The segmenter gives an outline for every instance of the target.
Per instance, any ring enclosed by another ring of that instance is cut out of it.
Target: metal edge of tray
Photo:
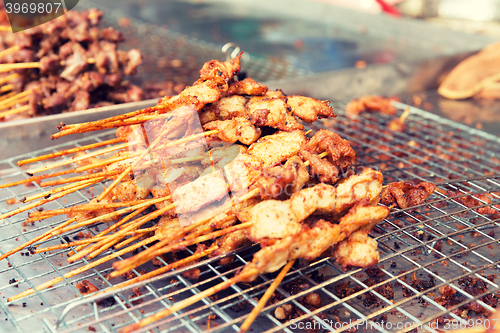
[[[129,112],[156,105],[158,99],[152,99],[143,101],[109,106],[81,111],[71,112],[10,122],[0,123],[0,159],[4,159],[59,144],[74,140],[83,138],[86,134],[79,134],[61,138],[57,140],[51,140],[50,135],[58,131],[56,127],[59,123],[78,123],[97,120]]]

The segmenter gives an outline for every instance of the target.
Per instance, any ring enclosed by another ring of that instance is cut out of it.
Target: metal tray
[[[500,227],[497,216],[485,215],[462,204],[445,193],[447,189],[460,192],[459,196],[474,196],[489,192],[494,200],[490,205],[479,199],[484,204],[498,211],[500,185],[499,138],[444,119],[413,107],[407,120],[408,130],[403,133],[392,133],[386,127],[392,117],[379,114],[363,113],[357,121],[351,121],[342,114],[343,105],[337,104],[339,116],[334,120],[319,122],[312,129],[331,128],[350,141],[357,154],[356,168],[366,166],[382,170],[385,183],[400,180],[414,180],[438,182],[438,188],[425,204],[409,209],[396,210],[382,223],[377,226],[372,235],[378,241],[381,257],[379,265],[380,279],[369,281],[366,270],[356,269],[345,272],[328,257],[310,263],[300,262],[294,266],[276,292],[281,295],[282,300],[267,306],[254,324],[254,332],[301,332],[297,325],[280,321],[274,317],[275,308],[287,302],[303,312],[297,320],[312,319],[321,324],[321,331],[347,331],[349,326],[337,327],[336,321],[355,324],[358,319],[368,326],[357,329],[383,332],[400,330],[376,324],[383,320],[394,325],[402,323],[402,331],[409,331],[422,323],[429,332],[438,332],[429,322],[443,315],[464,325],[465,319],[436,302],[434,298],[440,296],[439,287],[448,285],[455,289],[463,303],[475,302],[491,312],[493,308],[482,301],[485,294],[473,295],[463,290],[458,283],[459,278],[470,276],[483,280],[489,294],[496,294],[500,289],[496,280],[490,281],[487,276],[499,273]],[[17,254],[0,263],[0,312],[7,317],[2,327],[5,331],[32,332],[82,332],[91,327],[103,332],[117,332],[125,326],[230,277],[251,258],[257,246],[237,250],[235,263],[228,267],[219,265],[217,258],[195,264],[202,271],[198,282],[181,276],[183,269],[166,273],[142,285],[140,297],[131,298],[131,287],[109,295],[115,304],[105,308],[93,297],[83,297],[75,287],[76,282],[86,279],[103,289],[122,280],[105,280],[112,268],[110,262],[11,304],[6,304],[6,298],[84,264],[85,260],[68,265],[65,259],[66,250],[26,257]],[[275,274],[261,275],[253,284],[238,284],[218,294],[218,298],[208,298],[154,325],[154,332],[199,332],[207,329],[208,316],[215,314],[209,332],[235,332],[271,282]],[[59,223],[62,219],[48,219],[31,226],[22,227],[26,213],[5,220],[0,226],[0,251],[5,251]],[[62,149],[107,139],[113,136],[113,132],[106,132],[5,160],[0,163],[0,183],[27,177],[15,164],[17,160]],[[21,186],[0,190],[0,214],[15,207],[6,204],[6,200],[40,192],[40,187]],[[50,207],[64,207],[87,201],[92,197],[86,190],[53,203]],[[302,297],[313,291],[321,295],[323,306],[312,311],[303,305]],[[428,290],[410,283],[413,274],[420,279],[435,282]],[[293,295],[286,286],[300,279],[303,290]],[[394,297],[379,288],[388,285],[394,290]],[[55,244],[66,241],[61,238],[46,244]],[[407,105],[398,104],[399,115]],[[94,193],[101,191],[103,186],[95,186]],[[403,297],[403,287],[411,296]],[[7,282],[13,278],[19,281],[13,284]],[[95,229],[84,230],[96,234]],[[442,248],[435,246],[439,240]]]

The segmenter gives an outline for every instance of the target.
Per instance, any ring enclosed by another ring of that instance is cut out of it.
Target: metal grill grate
[[[314,128],[326,127],[334,130],[350,141],[357,154],[357,167],[367,166],[383,171],[385,183],[400,180],[430,181],[439,183],[438,188],[424,205],[395,211],[373,231],[372,236],[378,240],[381,257],[377,270],[354,269],[344,273],[329,257],[311,263],[297,262],[276,292],[274,303],[266,307],[254,325],[254,332],[300,332],[298,320],[315,320],[320,331],[350,331],[350,326],[340,327],[336,325],[362,320],[368,323],[359,330],[377,331],[412,330],[416,325],[425,324],[430,332],[438,332],[430,324],[441,315],[465,323],[468,314],[463,305],[472,303],[491,312],[494,304],[483,297],[497,294],[500,288],[492,276],[498,272],[500,261],[498,240],[500,236],[499,214],[484,215],[480,207],[489,207],[500,212],[496,205],[500,203],[500,164],[497,159],[499,138],[440,118],[426,112],[413,108],[404,133],[388,131],[387,125],[393,117],[378,114],[362,113],[355,122],[341,115],[332,121],[319,122]],[[65,259],[66,250],[26,257],[18,253],[0,264],[0,309],[6,320],[1,327],[22,332],[35,330],[53,332],[85,331],[91,327],[104,332],[117,332],[127,325],[233,276],[238,269],[251,259],[258,247],[254,246],[237,251],[235,263],[220,267],[217,258],[196,263],[201,272],[199,282],[182,277],[183,269],[167,273],[148,282],[140,290],[143,295],[132,297],[131,287],[109,295],[103,305],[102,298],[84,298],[75,287],[76,282],[86,279],[102,289],[123,280],[118,279],[107,281],[105,277],[111,270],[111,263],[104,264],[10,305],[6,304],[7,298],[84,264],[85,260],[69,265]],[[206,299],[155,324],[153,332],[197,332],[206,330],[209,320],[211,324],[210,332],[227,332],[236,331],[276,275],[261,275],[253,284],[238,284],[210,299]],[[26,214],[22,214],[4,221],[0,228],[2,253],[58,224],[62,219],[51,218],[27,227],[21,226]],[[0,183],[26,177],[14,162],[27,157],[111,138],[114,133],[105,133],[67,144],[0,162]],[[40,187],[18,187],[0,190],[0,213],[15,208],[6,204],[6,200],[40,192]],[[88,201],[91,196],[89,191],[81,191],[50,204],[47,209],[67,206]],[[275,319],[274,310],[285,303],[295,307],[295,324]],[[438,289],[447,285],[455,290],[454,302],[447,308],[435,299],[442,295]],[[463,278],[472,277],[483,282],[486,289],[477,293],[463,287]],[[323,302],[319,308],[309,308],[303,301],[303,297],[312,292],[319,294]],[[459,200],[463,197],[475,197],[481,204],[470,209]],[[490,194],[491,203],[484,201],[484,193]],[[103,188],[100,184],[92,190],[98,194]],[[412,275],[425,282],[418,283],[412,279]],[[338,113],[342,114],[343,105],[338,104]],[[398,104],[400,114],[406,105]],[[98,233],[92,227],[84,232]],[[47,245],[57,244],[57,240],[47,242]],[[13,278],[19,282],[8,284]],[[216,319],[208,320],[214,314]]]

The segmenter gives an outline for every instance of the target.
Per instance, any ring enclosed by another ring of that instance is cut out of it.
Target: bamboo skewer
[[[253,224],[253,222],[247,222],[210,233],[193,239],[193,238],[181,242],[175,243],[170,245],[154,251],[147,259],[156,257],[163,254],[177,250],[183,249],[188,246],[210,240],[220,236],[251,227]],[[127,266],[119,270],[116,270],[110,274],[110,277],[116,277],[125,273],[145,262],[143,259],[139,265],[137,262],[132,262]]]
[[[402,114],[399,119],[402,124],[405,120],[410,114],[410,107],[409,107],[407,108],[406,108],[404,112]]]
[[[209,221],[214,217],[221,213],[230,209],[233,205],[246,200],[254,196],[259,193],[259,188],[249,192],[245,195],[233,201],[239,201],[235,203],[231,201],[228,202],[211,214],[212,216],[200,221],[187,226],[165,238],[160,241],[146,250],[139,253],[131,261],[132,257],[119,262],[114,262],[113,267],[117,270],[121,270],[126,267],[132,262],[136,262],[142,260],[141,264],[149,260],[151,253],[167,245],[174,240],[178,239]]]
[[[99,142],[92,144],[88,145],[69,149],[49,154],[28,159],[16,162],[18,166],[23,166],[23,165],[54,158],[57,157],[66,155],[83,151],[104,146],[113,144],[125,141],[125,139],[121,138],[117,138],[109,140]]]
[[[27,111],[29,111],[31,107],[29,106],[31,105],[25,105],[11,110],[0,112],[0,119],[1,119],[7,116],[16,114],[21,113]]]
[[[12,74],[11,74],[2,78],[0,78],[0,85],[1,85],[11,80],[12,79],[18,78],[20,75],[18,73],[14,73]],[[2,52],[4,52],[8,50],[9,49],[0,52],[0,57],[2,56]]]
[[[5,31],[12,32],[12,28],[9,26],[2,26],[4,25],[0,26],[0,31]]]
[[[14,249],[7,252],[2,255],[0,255],[0,261],[6,258],[11,255],[16,253],[27,247],[40,240],[49,235],[54,231],[58,230],[65,227],[70,224],[77,220],[75,219],[77,218],[73,218],[59,225],[53,229],[50,230],[42,234],[19,246]]]
[[[96,243],[94,246],[84,250],[80,252],[86,251],[88,259],[93,259],[101,253],[105,251],[109,248],[118,243],[124,238],[128,235],[128,233],[138,228],[149,221],[149,218],[145,222],[141,223],[136,223],[136,221],[129,224],[130,229],[123,229],[119,231],[114,234],[108,236],[105,240],[100,242],[105,244],[98,247]],[[146,243],[150,243],[156,240],[158,238],[155,236],[145,239],[149,241]],[[75,256],[80,254],[79,251]],[[69,260],[71,257],[67,259]],[[83,258],[83,256],[80,257]]]
[[[0,64],[0,73],[18,69],[27,69],[40,68],[40,62],[25,62],[21,63],[14,63]],[[95,63],[95,59],[91,58],[87,59],[87,63],[91,64]],[[66,64],[65,61],[61,61],[60,63],[62,67]]]
[[[52,181],[42,182],[40,183],[40,187],[46,187],[59,185],[71,183],[84,180],[87,180],[104,177],[105,179],[109,179],[118,174],[122,172],[122,170],[117,169],[119,170],[104,171],[85,175],[62,179]]]
[[[7,109],[17,104],[19,104],[24,103],[29,101],[30,96],[18,97],[17,96],[21,94],[23,93],[21,93],[16,95],[15,95],[6,99],[6,100],[1,101],[0,106],[0,110],[5,111],[12,111]]]
[[[79,274],[87,270],[95,267],[103,263],[120,256],[124,254],[132,251],[144,245],[139,242],[131,246],[111,254],[72,271],[64,274],[64,278],[69,278]],[[59,282],[63,281],[63,277],[57,277],[34,288],[37,290],[41,290],[49,287]],[[34,289],[31,288],[26,291],[12,297],[7,300],[9,302],[25,297],[34,293]]]
[[[7,54],[19,51],[21,48],[20,46],[16,45],[14,46],[13,46],[4,50],[0,51],[0,57],[1,57]],[[1,85],[4,82],[0,82]],[[4,27],[5,26],[0,26],[0,27]]]
[[[171,204],[149,214],[136,221],[134,221],[125,228],[111,235],[111,238],[109,238],[105,241],[101,241],[88,249],[83,250],[68,258],[69,263],[76,261],[75,260],[79,259],[98,248],[103,249],[109,248],[113,244],[109,245],[112,240],[123,235],[126,231],[130,231],[134,227],[139,227],[144,224],[153,219],[174,208],[174,204]],[[119,212],[130,212],[137,209],[149,206],[155,203],[170,199],[170,196],[158,199],[154,199],[149,202],[120,210]],[[103,215],[104,216],[108,215],[112,216],[117,212],[109,214]]]
[[[130,214],[125,217],[119,221],[115,223],[103,231],[96,235],[97,236],[103,236],[114,230],[125,223],[131,220],[136,216],[140,214],[144,211],[150,207],[148,206],[141,208]],[[76,249],[77,252],[83,249],[86,246],[82,246],[77,248]]]
[[[295,262],[295,260],[291,260],[286,264],[262,297],[259,301],[256,307],[253,309],[240,328],[239,333],[246,333],[254,321],[265,306],[265,305],[284,278],[288,272]]]
[[[22,103],[20,101],[27,97],[29,98],[29,94],[32,92],[32,88],[24,91],[6,99],[0,102],[0,110],[6,109],[7,108],[18,103]]]
[[[37,62],[25,62],[23,63],[19,63],[1,64],[0,67],[0,73],[5,72],[6,72],[17,69],[26,69],[39,68],[41,63]]]
[[[102,130],[130,125],[142,124],[143,123],[152,120],[156,120],[169,117],[171,116],[167,114],[161,115],[154,114],[152,115],[144,115],[141,117],[136,118],[132,117],[126,119],[98,125],[94,127],[86,127],[82,129],[78,128],[71,128],[67,130],[62,130],[59,132],[51,135],[51,139],[57,139],[64,136],[72,134],[80,133],[84,133],[98,130]]]
[[[54,195],[49,198],[40,200],[40,201],[24,206],[7,213],[0,215],[0,220],[8,218],[25,211],[30,209],[35,208],[44,204],[60,198],[66,195],[89,186],[92,182],[88,182],[78,186],[76,186],[72,188]]]
[[[52,169],[58,167],[67,165],[72,163],[77,162],[93,157],[106,154],[117,150],[124,149],[128,148],[133,145],[140,144],[142,141],[136,141],[132,142],[127,142],[103,149],[94,152],[79,156],[76,156],[71,159],[61,161],[48,165],[26,171],[29,174],[33,174],[38,173]]]
[[[142,231],[140,234],[134,235],[133,236],[119,243],[114,246],[115,249],[119,249],[123,247],[144,236],[144,234]],[[143,229],[148,231],[147,232],[155,231],[157,228],[157,226],[156,226],[154,227]],[[143,230],[141,229],[140,229],[141,231]]]
[[[243,273],[237,275],[232,278],[206,290],[199,293],[177,303],[176,303],[171,307],[167,309],[161,311],[153,315],[143,319],[137,323],[128,326],[124,328],[123,333],[130,333],[134,331],[144,327],[157,321],[173,313],[183,309],[197,302],[218,292],[226,289],[232,285],[249,278],[259,273],[257,269],[249,270]]]
[[[10,92],[10,93],[0,96],[0,101],[3,101],[11,97],[16,95],[16,92]]]
[[[116,217],[133,211],[140,208],[147,207],[153,204],[161,202],[165,200],[169,199],[169,197],[165,197],[157,199],[152,199],[148,202],[137,205],[130,207],[125,208],[121,210],[106,214],[87,220],[78,223],[67,228],[58,230],[54,235],[62,234],[62,233],[76,229],[80,227],[86,226],[102,220]]]
[[[119,156],[121,157],[112,158],[96,163],[88,165],[53,173],[45,175],[32,177],[17,181],[6,184],[0,185],[0,189],[10,187],[27,183],[40,181],[40,180],[54,177],[72,173],[78,173],[82,172],[103,166],[113,163],[125,160],[129,158],[128,156]]]
[[[35,200],[41,198],[47,198],[51,196],[53,194],[61,192],[86,183],[91,183],[91,185],[96,183],[100,181],[99,179],[92,179],[88,180],[85,180],[68,185],[52,189],[48,191],[41,193],[28,197],[23,198],[21,201],[24,203]],[[42,211],[40,212],[36,211],[29,214],[30,217],[31,215],[32,214],[40,214],[49,212],[51,211]],[[27,222],[31,222],[33,221],[29,221]]]
[[[68,243],[51,246],[43,248],[37,248],[34,253],[41,253],[71,247],[77,245],[85,245],[99,241],[107,237],[95,237],[94,235],[94,237],[81,240],[76,240]],[[150,230],[136,230],[136,231],[128,233],[128,235],[134,235],[134,233],[138,233],[139,237],[146,233],[152,231]]]
[[[35,218],[44,218],[45,215],[52,216],[84,211],[97,210],[113,208],[119,208],[128,206],[132,206],[148,202],[153,199],[146,199],[144,200],[140,200],[121,202],[106,203],[96,204],[92,203],[84,204],[67,208],[37,212],[33,212],[28,216]]]
[[[123,120],[136,116],[142,115],[142,114],[156,111],[158,107],[154,106],[155,107],[150,107],[135,111],[119,115],[107,118],[92,122],[88,122],[70,125],[66,125],[62,127],[60,131],[63,132],[75,129],[82,129],[100,126],[101,125]]]
[[[147,273],[121,283],[110,288],[102,291],[97,294],[106,292],[106,293],[135,283],[140,282],[158,275],[168,271],[177,267],[185,265],[195,260],[202,258],[207,255],[208,255],[219,248],[218,246],[213,246],[206,250],[192,255],[186,258],[177,261]]]

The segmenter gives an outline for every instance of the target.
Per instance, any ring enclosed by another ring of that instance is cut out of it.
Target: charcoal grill
[[[467,312],[463,306],[475,302],[487,311],[495,310],[484,296],[499,293],[499,284],[491,277],[499,271],[500,220],[493,215],[482,215],[477,208],[490,207],[498,211],[500,185],[499,138],[414,108],[406,121],[408,127],[405,132],[392,132],[386,128],[393,117],[376,113],[362,113],[354,122],[343,115],[344,104],[335,104],[339,116],[333,120],[316,122],[311,129],[330,128],[350,141],[357,154],[356,168],[369,167],[383,171],[385,183],[402,180],[432,181],[438,184],[438,188],[426,203],[409,209],[394,210],[385,221],[377,226],[371,235],[378,241],[381,258],[377,270],[353,269],[345,272],[329,257],[310,262],[297,262],[277,289],[274,303],[266,306],[254,324],[254,332],[301,332],[299,321],[314,322],[319,331],[351,331],[352,327],[360,323],[359,330],[387,332],[414,330],[436,332],[435,320],[445,315],[447,320],[456,320],[456,329],[467,324]],[[258,246],[239,249],[235,254],[235,263],[220,267],[218,257],[195,264],[202,272],[199,281],[189,280],[180,274],[188,268],[169,272],[140,284],[141,296],[132,296],[133,286],[97,297],[84,297],[74,285],[85,278],[102,289],[121,282],[120,278],[109,281],[105,277],[112,269],[109,262],[11,304],[6,303],[7,298],[87,263],[85,259],[69,265],[66,260],[67,250],[24,256],[18,253],[0,263],[0,320],[5,331],[32,332],[77,332],[92,329],[104,332],[117,332],[125,326],[233,276],[235,272],[250,260]],[[276,274],[264,274],[251,284],[237,284],[214,297],[205,299],[143,330],[157,332],[237,332],[239,327],[273,280]],[[60,223],[62,218],[47,219],[32,226],[22,226],[26,213],[4,220],[0,226],[0,250],[4,252]],[[27,177],[15,161],[42,154],[112,138],[113,133],[105,132],[0,162],[0,184]],[[36,184],[32,187],[20,186],[0,190],[0,214],[17,206],[6,205],[6,200],[34,194],[42,190]],[[88,191],[80,191],[49,204],[47,208],[61,208],[88,201],[92,196]],[[293,304],[297,318],[293,323],[277,320],[274,315],[275,308],[284,304]],[[435,301],[440,295],[439,288],[447,285],[456,291],[456,303],[448,308]],[[465,291],[461,284],[467,276],[481,280],[488,291],[479,294]],[[319,293],[323,306],[312,311],[305,306],[302,298],[310,292]],[[481,202],[479,206],[470,208],[462,204],[459,198],[469,196]],[[300,283],[300,292],[291,294],[290,285]],[[68,241],[61,237],[46,244],[50,245]],[[407,106],[396,102],[399,116]],[[491,195],[491,204],[485,201],[478,194]],[[411,275],[427,283],[414,284]],[[102,192],[102,184],[94,187],[94,193]],[[386,290],[390,283],[394,296]],[[83,231],[97,233],[93,227]],[[352,324],[340,326],[335,322]]]

